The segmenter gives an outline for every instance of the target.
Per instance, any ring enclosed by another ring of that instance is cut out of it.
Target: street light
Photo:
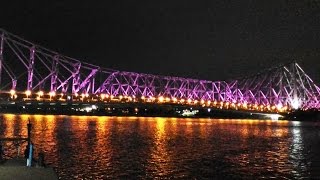
[[[29,90],[25,91],[26,96],[28,99],[31,94],[31,92],[32,91]]]
[[[39,98],[40,97],[44,95],[44,92],[43,91],[39,91],[38,94]]]
[[[202,104],[204,104],[205,102],[202,98],[200,102]]]
[[[16,93],[14,89],[12,89],[11,88],[10,93],[12,100],[14,98]]]
[[[158,100],[161,104],[164,100],[164,97],[163,96],[159,96],[161,97],[158,97]]]
[[[52,97],[53,97],[57,94],[53,91],[51,91],[50,93],[49,91],[50,100],[51,102]]]
[[[175,104],[177,102],[177,98],[175,97],[173,97],[172,100]]]
[[[100,94],[101,100],[105,100],[103,99],[107,96],[105,94],[101,94],[101,96]]]

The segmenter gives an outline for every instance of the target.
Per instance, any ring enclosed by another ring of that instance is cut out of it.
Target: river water
[[[213,179],[253,179],[266,178],[289,179],[320,178],[320,124],[315,122],[252,120],[193,119],[183,118],[139,117],[111,117],[77,116],[27,115],[19,115],[3,114],[0,120],[0,137],[9,137],[26,136],[28,119],[32,124],[32,140],[35,145],[36,156],[41,150],[45,152],[45,160],[48,165],[54,167],[60,179]],[[20,157],[23,153],[26,143],[3,142],[6,158],[16,157],[20,146]]]

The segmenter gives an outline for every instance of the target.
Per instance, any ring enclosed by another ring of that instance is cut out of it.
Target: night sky
[[[82,3],[78,1],[69,2],[65,1],[54,1],[50,3],[43,1],[7,1],[0,2],[0,27],[31,41],[71,57],[84,61],[109,68],[129,71],[215,80],[223,80],[259,72],[261,69],[273,66],[285,62],[296,60],[314,80],[320,83],[320,0],[298,1],[246,1],[242,0],[234,1],[185,1],[145,1],[141,0],[137,1],[128,0],[122,1],[86,1]]]

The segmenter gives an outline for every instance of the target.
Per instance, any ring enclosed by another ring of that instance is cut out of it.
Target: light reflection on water
[[[111,117],[77,116],[27,115],[17,115],[5,114],[0,121],[0,137],[27,136],[26,126],[29,118],[33,126],[33,133],[32,140],[36,145],[35,154],[42,150],[45,154],[46,162],[55,168],[61,179],[82,179],[145,178],[149,179],[160,178],[182,178],[186,179],[195,178],[199,179],[206,178],[250,178],[254,177],[269,178],[319,178],[320,166],[320,159],[318,153],[320,149],[319,123],[303,122],[252,120],[192,119],[184,118],[136,117]],[[4,142],[6,156],[13,157],[17,155],[17,144],[10,142]],[[24,143],[20,149],[21,156],[26,144]]]

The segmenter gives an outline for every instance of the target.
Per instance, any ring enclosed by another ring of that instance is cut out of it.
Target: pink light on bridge
[[[138,97],[137,101],[157,102],[156,97],[163,96],[163,103],[171,102],[183,104],[186,103],[196,105],[202,104],[211,105],[221,108],[233,108],[253,110],[267,110],[271,111],[284,110],[286,106],[295,109],[308,109],[313,108],[320,109],[320,89],[296,62],[286,64],[262,71],[255,75],[235,80],[227,81],[215,81],[176,77],[121,71],[98,66],[75,59],[34,44],[8,32],[0,29],[1,58],[0,69],[5,69],[0,75],[0,86],[6,94],[12,89],[21,94],[26,90],[25,94],[27,99],[32,98],[32,92],[42,91],[47,92],[63,93],[77,100],[80,92],[83,100],[86,96],[86,102],[99,96],[104,99],[100,94],[109,94],[111,98],[108,101],[116,97],[124,96],[124,99],[131,101],[129,97]],[[22,68],[17,68],[16,64],[23,64]],[[8,60],[4,57],[13,57]],[[5,64],[9,60],[13,62]],[[48,93],[53,98],[53,94]],[[28,71],[27,75],[23,74]],[[280,102],[282,107],[279,107]],[[45,92],[43,96],[47,95]]]

